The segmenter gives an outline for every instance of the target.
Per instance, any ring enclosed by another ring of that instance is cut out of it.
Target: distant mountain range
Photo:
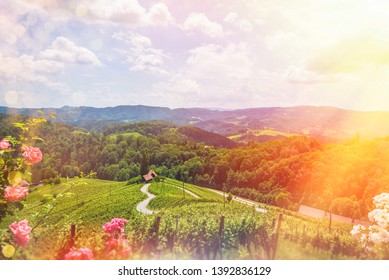
[[[331,107],[300,106],[294,107],[252,108],[225,111],[197,108],[189,108],[171,109],[166,107],[138,106],[123,105],[123,106],[101,108],[85,107],[41,108],[46,113],[56,113],[57,121],[92,129],[101,129],[118,122],[127,123],[142,121],[163,120],[180,125],[193,125],[210,132],[228,136],[247,133],[247,131],[272,130],[286,133],[345,139],[352,137],[359,133],[362,138],[383,137],[389,136],[389,112],[367,112],[348,110]],[[35,115],[38,109],[26,108],[20,109],[4,107],[0,107],[1,114]]]

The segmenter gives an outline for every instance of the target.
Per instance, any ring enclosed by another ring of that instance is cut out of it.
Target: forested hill
[[[98,178],[119,181],[138,180],[145,169],[153,169],[160,175],[204,186],[222,189],[254,200],[287,208],[296,209],[300,203],[328,210],[331,207],[335,213],[357,218],[364,217],[371,209],[371,203],[373,196],[389,190],[389,137],[372,140],[363,140],[358,137],[337,144],[325,145],[308,136],[291,136],[280,140],[263,143],[251,143],[230,148],[228,139],[220,138],[220,143],[211,144],[204,136],[215,136],[197,128],[179,127],[171,123],[158,121],[118,125],[108,129],[102,133],[89,131],[65,124],[49,122],[36,133],[46,141],[38,144],[44,155],[43,162],[33,166],[33,182],[43,181],[57,183],[61,177],[75,177],[95,171]],[[3,115],[1,119],[0,139],[9,133],[17,133],[11,126],[13,120]]]
[[[194,125],[207,131],[228,136],[234,135],[246,130],[253,130],[270,129],[282,132],[302,135],[317,136],[346,139],[354,136],[358,133],[364,138],[371,138],[389,136],[389,127],[386,123],[389,118],[389,112],[365,112],[346,110],[330,107],[299,106],[293,107],[256,108],[224,111],[195,108],[172,109],[165,107],[137,106],[122,106],[102,108],[84,107],[72,107],[67,106],[60,108],[47,108],[41,109],[47,113],[56,113],[58,121],[83,127],[92,130],[100,131],[106,128],[114,126],[116,122],[130,123],[134,122],[156,120],[165,120],[180,125]],[[20,109],[0,107],[0,113],[11,114],[31,115],[36,113],[36,109]]]
[[[153,121],[149,122],[142,122],[118,125],[104,130],[103,134],[107,135],[129,133],[136,132],[145,136],[150,136],[159,137],[159,139],[165,138],[164,142],[170,142],[174,143],[177,139],[181,139],[186,138],[185,141],[189,141],[193,143],[201,143],[207,146],[213,146],[217,148],[232,148],[237,146],[237,143],[221,135],[203,130],[197,127],[188,125],[184,126],[178,126],[166,121]]]

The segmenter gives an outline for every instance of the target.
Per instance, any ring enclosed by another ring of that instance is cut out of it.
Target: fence
[[[145,231],[143,235],[137,238],[138,242],[131,244],[135,252],[146,257],[163,257],[164,255],[173,254],[178,251],[183,251],[187,254],[195,259],[220,259],[227,258],[224,253],[230,253],[231,249],[236,251],[241,247],[245,247],[251,259],[275,259],[278,242],[281,230],[282,214],[280,214],[277,225],[274,220],[271,228],[261,224],[255,224],[249,228],[245,219],[240,225],[240,229],[231,234],[231,228],[226,227],[228,221],[224,215],[219,217],[217,230],[207,231],[205,223],[196,236],[185,236],[180,235],[179,218],[177,214],[174,218],[174,223],[172,231],[168,232],[161,232],[161,217],[157,215],[151,226]],[[76,227],[73,223],[71,227],[70,235],[68,239],[64,241],[57,255],[57,259],[63,259],[68,251],[75,246],[76,234]]]

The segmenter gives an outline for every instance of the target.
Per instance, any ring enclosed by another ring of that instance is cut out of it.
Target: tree
[[[149,166],[149,162],[150,158],[149,151],[146,147],[142,152],[140,166],[140,174],[141,176],[147,174],[149,170],[148,171]]]
[[[289,193],[281,192],[280,193],[276,195],[275,200],[275,204],[280,207],[287,208],[288,208],[291,202],[289,198],[290,196],[290,194]]]
[[[228,193],[227,200],[228,203],[230,203],[233,198],[232,194],[230,193]]]

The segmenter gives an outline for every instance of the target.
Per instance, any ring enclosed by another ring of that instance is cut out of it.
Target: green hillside
[[[130,123],[112,127],[102,132],[92,132],[64,124],[49,122],[41,127],[37,133],[44,141],[38,144],[44,155],[43,160],[32,168],[32,183],[59,183],[62,178],[79,176],[83,174],[95,173],[96,178],[124,182],[144,174],[146,169],[152,169],[159,175],[197,185],[219,189],[225,188],[233,194],[259,202],[297,211],[299,203],[322,209],[329,209],[333,201],[333,210],[335,214],[367,220],[367,215],[372,209],[372,198],[380,193],[388,192],[389,180],[388,171],[389,149],[388,138],[377,139],[369,141],[363,140],[357,135],[350,140],[334,144],[322,144],[314,138],[304,136],[280,135],[275,129],[262,131],[258,129],[244,135],[255,137],[281,137],[281,140],[259,143],[252,141],[229,149],[229,144],[232,140],[191,127],[179,127],[165,121]],[[4,128],[0,128],[1,136],[17,134],[12,127],[13,120],[6,120]],[[269,135],[254,135],[262,132]]]
[[[192,193],[183,195],[182,182],[170,179],[160,182],[152,182],[148,191],[156,195],[147,208],[154,210],[154,215],[145,215],[136,211],[136,205],[147,197],[140,190],[143,184],[128,185],[124,183],[93,179],[70,179],[60,184],[38,187],[29,194],[26,205],[15,217],[7,217],[0,225],[3,229],[15,219],[27,219],[33,228],[32,238],[26,249],[19,252],[16,258],[29,259],[54,259],[69,239],[70,224],[76,224],[75,248],[90,247],[97,251],[105,249],[101,246],[106,238],[101,226],[113,218],[124,218],[128,220],[125,232],[132,250],[131,259],[152,259],[156,258],[169,259],[207,259],[211,258],[236,259],[270,259],[272,253],[276,228],[272,225],[280,212],[284,212],[284,221],[281,227],[281,235],[276,257],[283,259],[307,259],[356,258],[360,252],[355,240],[349,235],[350,225],[334,225],[337,234],[327,234],[327,223],[301,216],[296,213],[269,206],[266,214],[255,212],[253,208],[237,202],[224,203],[224,197],[205,188],[185,183],[184,188]],[[222,215],[224,219],[221,241],[218,237]],[[216,248],[220,242],[222,254]],[[96,254],[97,258],[106,258],[106,256]],[[306,242],[311,244],[308,248]]]

